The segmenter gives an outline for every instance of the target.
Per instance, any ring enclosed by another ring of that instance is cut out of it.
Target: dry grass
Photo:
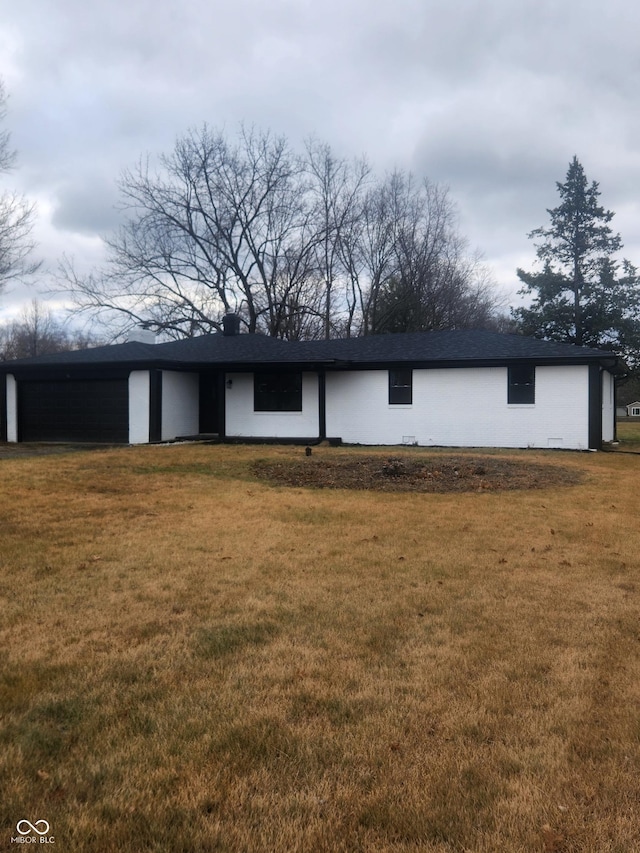
[[[386,494],[268,486],[250,475],[255,459],[296,459],[301,449],[175,446],[113,450],[0,462],[0,595],[2,602],[0,692],[0,844],[11,848],[17,821],[47,819],[58,850],[81,851],[289,851],[328,853],[582,851],[621,853],[640,849],[640,605],[638,459],[627,454],[503,454],[576,469],[586,477],[581,485],[532,491],[455,494]],[[332,458],[358,450],[316,450]]]
[[[632,450],[636,452],[640,452],[640,421],[626,420],[628,421],[619,421],[617,425],[617,431],[620,449],[625,450]]]

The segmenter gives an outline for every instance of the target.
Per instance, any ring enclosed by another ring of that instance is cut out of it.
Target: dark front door
[[[202,434],[218,434],[219,430],[218,382],[218,373],[201,373],[199,380],[199,432]]]

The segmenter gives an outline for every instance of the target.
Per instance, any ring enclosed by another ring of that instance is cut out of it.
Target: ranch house
[[[596,449],[615,438],[615,377],[626,369],[615,353],[487,331],[439,331],[334,340],[289,342],[264,336],[240,334],[237,318],[230,314],[221,333],[165,343],[133,342],[0,363],[0,439],[10,442],[93,442],[137,444],[207,436],[225,440],[267,440],[312,443],[328,439],[352,444]]]

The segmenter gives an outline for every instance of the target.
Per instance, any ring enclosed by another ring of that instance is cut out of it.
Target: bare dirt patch
[[[251,466],[257,476],[274,484],[301,487],[368,490],[391,492],[419,492],[434,493],[538,489],[556,486],[573,486],[583,481],[582,471],[564,466],[486,456],[442,456],[424,457],[367,455],[341,458],[320,458],[308,457],[301,460],[259,460]]]

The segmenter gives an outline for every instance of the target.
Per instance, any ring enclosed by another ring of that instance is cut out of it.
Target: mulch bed
[[[562,466],[508,459],[499,457],[440,455],[429,457],[355,455],[342,458],[324,458],[308,457],[298,460],[261,460],[253,463],[253,471],[260,478],[278,485],[302,487],[366,490],[389,492],[411,492],[434,493],[538,489],[556,486],[578,485],[585,478],[579,470]]]

